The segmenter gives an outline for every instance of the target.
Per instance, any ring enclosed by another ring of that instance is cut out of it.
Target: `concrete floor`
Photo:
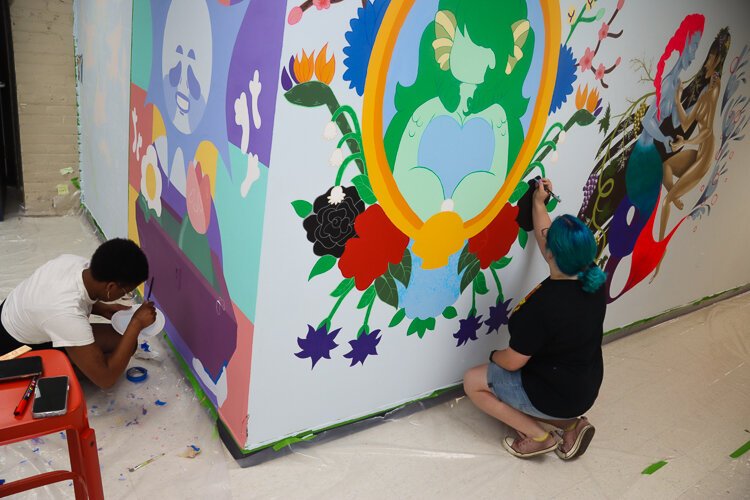
[[[500,441],[508,429],[477,411],[464,397],[320,445],[293,450],[291,454],[251,468],[239,468],[220,442],[207,411],[200,404],[161,339],[150,342],[160,359],[131,362],[149,368],[149,381],[137,385],[124,380],[107,392],[85,385],[91,423],[97,433],[104,488],[107,499],[256,498],[640,498],[750,498],[750,452],[733,459],[729,455],[750,440],[750,294],[746,293],[604,346],[605,378],[597,404],[588,415],[598,430],[588,452],[578,460],[563,464],[553,453],[528,462],[513,458],[501,448]],[[41,263],[63,252],[89,256],[98,242],[88,223],[77,217],[47,218],[12,218],[0,224],[0,298]],[[0,448],[0,479],[8,480],[66,465],[66,445],[58,434]],[[72,498],[72,486],[62,484],[28,493],[22,498]],[[641,473],[646,467],[662,460],[668,463],[650,476]],[[157,455],[154,462],[132,473],[127,469]],[[192,459],[190,444],[202,450]]]

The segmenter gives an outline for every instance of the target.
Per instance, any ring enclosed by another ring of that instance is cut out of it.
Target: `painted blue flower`
[[[466,319],[459,321],[459,330],[452,336],[457,339],[457,343],[456,348],[466,344],[471,340],[477,340],[477,331],[482,323],[482,316],[477,317],[475,316],[471,316]]]
[[[363,365],[366,358],[370,355],[378,355],[376,348],[381,339],[380,330],[374,330],[371,332],[362,334],[356,339],[349,341],[352,350],[343,356],[352,360],[350,366],[354,366],[357,362]]]
[[[495,306],[490,307],[488,320],[484,324],[489,327],[486,333],[488,335],[493,332],[498,332],[501,326],[508,324],[510,308],[509,306],[512,299],[508,299],[508,300]]]
[[[299,337],[297,341],[299,346],[302,350],[294,355],[300,358],[310,358],[312,361],[312,369],[315,365],[321,358],[330,359],[330,351],[336,348],[338,345],[334,340],[340,331],[340,328],[328,333],[328,327],[325,323],[317,330],[308,324],[308,332],[305,338]]]
[[[389,4],[391,0],[368,0],[363,7],[358,8],[356,17],[350,21],[350,30],[345,35],[348,44],[343,50],[345,55],[344,64],[347,68],[343,75],[344,80],[350,82],[349,88],[354,88],[359,95],[363,96],[367,70],[375,38]]]
[[[577,61],[573,55],[572,49],[566,45],[561,45],[555,85],[549,113],[551,114],[558,110],[567,100],[568,96],[573,93],[573,84],[577,78],[576,69],[577,65]]]

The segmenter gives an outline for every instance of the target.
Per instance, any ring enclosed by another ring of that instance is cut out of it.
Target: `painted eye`
[[[170,70],[168,75],[170,84],[175,88],[179,84],[181,77],[181,69],[182,63],[178,61],[177,65]]]
[[[196,100],[200,97],[201,93],[201,88],[199,83],[195,75],[191,66],[188,66],[187,75],[187,79],[188,87],[191,97]]]

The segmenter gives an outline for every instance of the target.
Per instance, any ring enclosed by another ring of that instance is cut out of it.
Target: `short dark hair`
[[[91,258],[90,269],[94,279],[101,282],[114,282],[124,285],[139,285],[149,277],[149,269],[147,257],[138,245],[129,239],[115,238],[102,243],[96,250]]]

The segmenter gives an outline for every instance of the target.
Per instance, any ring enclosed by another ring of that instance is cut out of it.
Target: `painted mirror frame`
[[[363,100],[363,120],[366,125],[362,130],[363,150],[368,168],[368,176],[375,194],[385,212],[397,228],[414,240],[413,252],[423,259],[423,267],[427,269],[445,266],[450,256],[462,248],[466,240],[482,231],[498,214],[519,182],[543,134],[555,84],[561,36],[559,2],[555,0],[539,0],[544,20],[544,47],[540,81],[532,115],[524,140],[512,167],[499,190],[489,204],[477,215],[465,221],[455,211],[440,211],[424,222],[406,201],[396,182],[385,152],[383,122],[383,105],[388,74],[397,40],[408,15],[416,0],[403,0],[390,4],[377,35],[369,65]]]

